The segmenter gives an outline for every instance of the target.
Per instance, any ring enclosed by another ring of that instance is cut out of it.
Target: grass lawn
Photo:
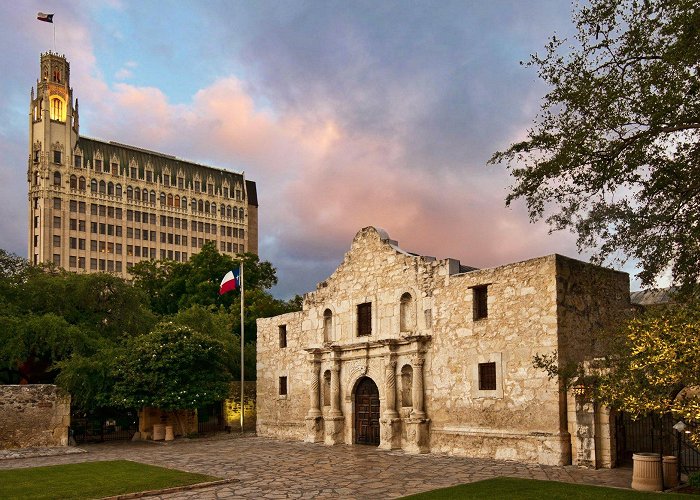
[[[664,499],[668,498],[688,500],[693,497],[681,494],[664,494],[641,492],[596,486],[565,483],[560,482],[502,477],[430,491],[419,494],[403,497],[404,499],[419,500],[474,499],[518,499],[537,500],[544,499],[551,500],[555,499],[578,500],[603,498],[612,500],[652,498]]]
[[[219,479],[215,477],[148,465],[125,460],[89,462],[73,464],[4,470],[0,470],[0,499],[89,499],[135,492],[194,484]]]

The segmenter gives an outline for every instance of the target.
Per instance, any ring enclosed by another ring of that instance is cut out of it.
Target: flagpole
[[[240,348],[240,365],[241,379],[240,410],[240,417],[241,433],[243,433],[244,425],[244,295],[243,262],[241,259],[240,264],[240,319],[241,323]]]

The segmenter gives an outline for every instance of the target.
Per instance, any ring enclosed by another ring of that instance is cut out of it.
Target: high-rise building
[[[258,251],[258,207],[256,185],[243,174],[186,161],[173,156],[119,143],[80,136],[78,105],[70,85],[70,66],[64,55],[48,52],[40,56],[40,77],[31,93],[29,115],[28,201],[29,205],[28,256],[33,263],[50,261],[67,270],[79,272],[113,272],[126,277],[132,265],[146,259],[168,259],[184,262],[207,242],[213,241],[221,253],[232,255]]]

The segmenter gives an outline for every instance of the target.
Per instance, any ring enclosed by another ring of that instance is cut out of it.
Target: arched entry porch
[[[380,404],[378,387],[372,379],[368,377],[362,377],[358,382],[355,390],[354,419],[354,434],[355,438],[354,442],[357,444],[379,445],[380,441]]]

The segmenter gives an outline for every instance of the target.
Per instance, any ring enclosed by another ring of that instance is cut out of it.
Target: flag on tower
[[[224,277],[221,282],[220,287],[219,294],[221,295],[229,291],[235,290],[240,287],[240,273],[239,269],[234,271],[229,271]]]
[[[44,22],[53,23],[53,18],[54,14],[48,14],[40,12],[38,12],[37,17],[37,19]]]

